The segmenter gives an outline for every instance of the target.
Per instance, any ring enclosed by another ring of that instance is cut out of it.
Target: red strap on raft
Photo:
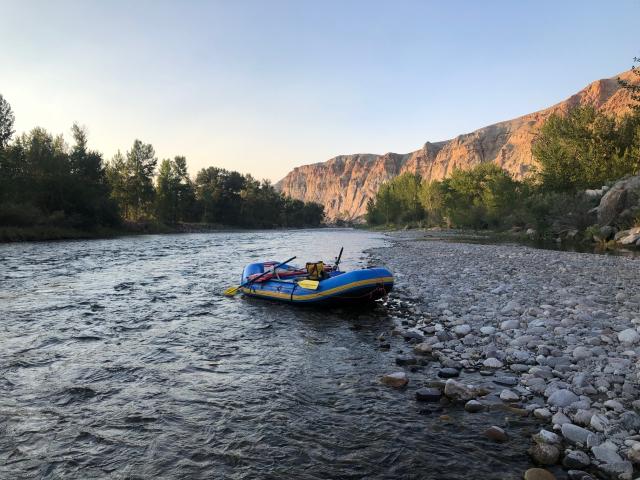
[[[261,283],[272,279],[273,278],[284,278],[300,276],[307,274],[307,271],[304,269],[298,269],[294,270],[283,270],[279,271],[277,276],[273,273],[269,273],[260,278],[254,283]],[[249,281],[263,274],[259,273],[248,276]],[[329,272],[333,270],[332,266],[325,265],[324,272]],[[275,262],[268,262],[263,264],[266,267],[272,266],[276,264]]]
[[[278,272],[278,278],[284,278],[298,276],[306,274],[306,270],[288,270],[286,271]],[[255,283],[261,283],[277,277],[274,273],[268,273],[256,281]],[[248,277],[248,280],[252,280],[252,279],[257,277],[261,274],[257,273],[259,274],[254,274]]]

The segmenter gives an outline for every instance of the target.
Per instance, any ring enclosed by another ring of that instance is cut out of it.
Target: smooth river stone
[[[586,453],[579,450],[566,450],[564,459],[563,460],[563,467],[571,469],[581,469],[585,468],[589,466],[591,462],[589,457]]]
[[[478,390],[472,385],[467,385],[449,378],[445,383],[444,392],[445,395],[452,400],[457,401],[467,401],[475,398],[478,394]]]
[[[640,415],[634,412],[628,411],[621,414],[619,420],[626,430],[633,431],[640,431]]]
[[[394,372],[394,373],[383,375],[381,382],[386,385],[390,386],[394,388],[402,388],[406,386],[409,381],[405,372]]]
[[[488,358],[483,362],[483,366],[489,368],[494,368],[496,369],[501,368],[505,365],[501,361],[495,358]]]
[[[538,434],[533,435],[533,440],[537,443],[541,443],[545,444],[556,445],[560,444],[562,441],[561,437],[555,433],[544,429],[541,429]]]
[[[480,402],[476,400],[469,400],[465,405],[465,410],[470,413],[476,413],[481,411],[484,409],[484,405]]]
[[[470,325],[466,324],[455,326],[453,330],[456,335],[460,336],[464,336],[470,333],[471,329]]]
[[[452,368],[443,368],[438,371],[438,376],[442,378],[453,378],[458,377],[460,373],[458,369]]]
[[[500,394],[500,399],[506,402],[515,402],[519,400],[520,398],[518,394],[509,389],[504,389]]]
[[[417,364],[417,360],[415,357],[408,355],[401,355],[397,357],[396,357],[395,361],[398,366],[402,366],[413,365]]]
[[[564,423],[561,428],[562,435],[570,442],[575,444],[579,444],[586,445],[588,437],[593,433],[588,430],[573,424],[569,423]]]
[[[442,396],[442,392],[436,388],[432,388],[426,387],[419,389],[415,392],[416,400],[424,402],[438,402]]]
[[[428,343],[424,342],[418,344],[414,347],[414,351],[416,354],[423,355],[428,355],[432,353],[433,349],[432,345]]]
[[[596,480],[589,474],[581,470],[577,470],[573,469],[575,470],[570,470],[567,472],[567,476],[569,480]]]
[[[552,418],[552,414],[550,410],[547,408],[536,408],[533,412],[534,417],[544,421],[548,421]]]
[[[575,402],[579,400],[579,397],[574,393],[569,390],[562,389],[556,391],[550,395],[547,401],[550,405],[558,407],[566,407]]]
[[[493,380],[493,382],[499,385],[508,386],[514,386],[518,384],[518,378],[514,376],[496,376]]]
[[[524,480],[556,480],[556,477],[552,473],[547,470],[539,468],[532,468],[527,470],[524,474]]]
[[[553,465],[557,463],[560,456],[560,452],[558,448],[554,445],[539,443],[535,443],[528,451],[529,455],[531,456],[535,463],[542,465]]]
[[[591,450],[595,458],[600,461],[606,463],[617,463],[623,461],[622,457],[617,453],[617,449],[616,445],[608,441],[606,441],[600,445],[592,447]]]
[[[484,433],[486,437],[497,442],[503,442],[507,441],[508,437],[506,433],[502,428],[495,426],[490,426]]]
[[[632,345],[640,341],[640,335],[634,328],[630,328],[622,331],[618,333],[618,339],[622,344],[627,345]]]

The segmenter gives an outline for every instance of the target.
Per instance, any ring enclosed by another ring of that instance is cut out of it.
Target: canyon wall
[[[546,109],[485,127],[450,140],[434,143],[427,142],[418,150],[404,154],[393,153],[340,155],[327,161],[295,168],[275,185],[284,193],[294,198],[324,204],[328,221],[338,218],[353,220],[361,219],[365,212],[368,199],[373,197],[382,183],[404,172],[416,172],[429,181],[447,177],[456,168],[467,169],[483,162],[493,162],[510,172],[516,178],[523,178],[535,163],[530,148],[537,132],[544,121],[551,113],[558,112],[563,113],[578,105],[590,105],[609,114],[620,115],[629,111],[632,102],[629,92],[620,88],[617,78],[635,81],[639,78],[629,71],[612,78],[595,81],[566,100]]]

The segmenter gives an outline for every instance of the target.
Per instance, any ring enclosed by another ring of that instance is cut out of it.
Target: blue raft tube
[[[308,278],[307,271],[285,263],[272,274],[268,274],[266,279],[257,281],[241,288],[242,293],[247,296],[278,301],[288,303],[309,305],[318,304],[365,304],[384,297],[392,290],[394,282],[393,274],[386,268],[377,267],[365,268],[348,272],[327,268],[316,289],[303,288],[298,282]],[[255,276],[263,273],[273,267],[278,262],[270,262],[252,263],[246,266],[242,275],[241,283],[245,283]]]

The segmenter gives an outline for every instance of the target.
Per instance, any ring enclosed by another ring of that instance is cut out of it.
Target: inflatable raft
[[[309,274],[306,270],[289,265],[281,265],[275,271],[262,275],[272,269],[277,262],[251,263],[245,267],[242,277],[243,284],[256,277],[257,280],[240,289],[242,293],[248,296],[297,304],[366,303],[382,298],[392,290],[394,281],[392,273],[388,269],[376,267],[346,272],[324,266],[324,271],[316,281],[308,282]],[[316,283],[316,288],[306,288],[302,286],[311,283]]]

